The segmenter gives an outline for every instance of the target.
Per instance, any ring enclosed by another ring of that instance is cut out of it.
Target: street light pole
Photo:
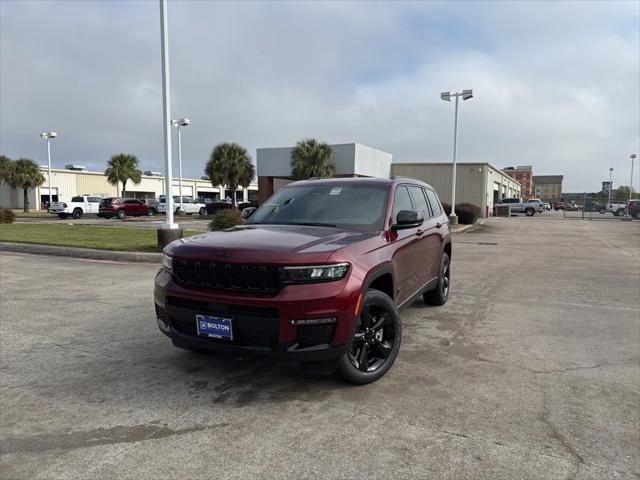
[[[159,0],[160,6],[161,34],[162,77],[163,91],[163,116],[164,138],[165,174],[166,217],[164,229],[177,229],[178,225],[174,223],[174,218],[172,180],[172,163],[171,140],[170,127],[171,129],[170,100],[169,56],[168,45],[168,31],[167,0]]]
[[[51,168],[51,158],[50,139],[58,137],[56,132],[44,132],[40,134],[41,138],[47,140],[48,168],[48,183],[49,205],[50,209],[52,202],[52,190],[51,181],[52,175]]]
[[[636,153],[630,155],[631,161],[631,178],[629,190],[629,200],[631,200],[633,192],[633,175],[634,165],[634,161],[636,157]]]
[[[177,120],[172,120],[172,124],[177,128],[178,144],[179,166],[179,188],[180,206],[180,210],[184,212],[183,205],[183,192],[182,185],[183,181],[182,172],[182,159],[181,136],[181,127],[190,125],[190,118],[182,118]]]
[[[456,189],[457,159],[457,141],[458,119],[458,113],[459,97],[462,97],[463,100],[467,100],[473,97],[473,93],[471,89],[461,91],[454,93],[446,92],[441,92],[441,99],[445,101],[450,101],[452,96],[455,97],[454,129],[453,150],[452,179],[451,210],[449,218],[451,224],[458,224],[458,218],[455,213]]]
[[[608,170],[610,170],[610,178],[608,192],[608,204],[607,208],[612,208],[611,205],[611,200],[612,182],[612,173],[614,169],[612,167]]]

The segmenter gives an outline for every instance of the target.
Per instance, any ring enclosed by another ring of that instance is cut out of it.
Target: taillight
[[[67,204],[65,203],[63,203],[63,208],[67,208]]]

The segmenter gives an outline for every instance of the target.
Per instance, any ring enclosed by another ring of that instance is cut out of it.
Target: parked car
[[[546,202],[543,202],[542,205],[543,205],[543,209],[547,211],[550,211],[551,209],[551,204]]]
[[[543,211],[542,202],[538,199],[534,199],[525,201],[521,198],[505,198],[496,206],[502,206],[506,205],[511,207],[511,213],[524,213],[528,216],[532,216]]]
[[[205,202],[198,201],[194,201],[194,199],[190,197],[182,196],[182,206],[184,213],[189,215],[194,214],[205,215],[207,211]],[[158,211],[161,213],[166,213],[167,204],[165,195],[159,195]],[[180,209],[180,196],[174,196],[173,199],[174,213],[178,213]]]
[[[233,205],[230,201],[224,200],[216,200],[206,204],[206,214],[211,215],[221,209],[232,209]]]
[[[555,203],[554,203],[553,207],[555,211],[561,210],[565,210],[565,202],[557,202]]]
[[[153,216],[157,212],[154,206],[147,203],[143,200],[128,198],[116,198],[110,197],[102,200],[99,206],[98,216],[103,217],[108,219],[115,216],[120,219],[124,219],[128,216]]]
[[[640,219],[640,199],[632,199],[627,202],[626,206],[628,210],[628,215],[629,215],[636,219]]]
[[[176,347],[200,351],[211,350],[239,354],[256,354],[301,362],[305,370],[323,373],[337,372],[347,381],[357,384],[373,382],[383,376],[392,366],[400,348],[402,331],[399,311],[421,297],[429,304],[442,305],[447,302],[450,286],[451,236],[449,221],[435,192],[429,185],[413,179],[342,178],[300,181],[286,185],[257,209],[245,224],[223,231],[207,233],[173,242],[163,250],[163,267],[156,276],[154,294],[158,325]]]
[[[103,198],[96,196],[91,196],[81,195],[81,196],[73,196],[69,202],[52,202],[48,209],[49,213],[58,215],[60,219],[65,219],[69,216],[71,216],[75,219],[79,219],[85,214],[97,214],[99,210],[99,205]]]

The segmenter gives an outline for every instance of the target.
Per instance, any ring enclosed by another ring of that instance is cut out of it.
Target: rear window
[[[84,197],[80,196],[76,196],[71,198],[71,202],[84,202]]]
[[[110,198],[106,198],[102,200],[100,204],[106,206],[111,205],[114,199]]]

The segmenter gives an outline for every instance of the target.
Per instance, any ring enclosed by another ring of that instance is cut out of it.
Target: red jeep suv
[[[391,368],[400,348],[401,326],[399,311],[421,296],[430,305],[442,305],[447,301],[450,283],[451,237],[449,221],[435,192],[429,185],[413,179],[395,177],[390,179],[356,178],[309,180],[292,183],[281,189],[253,213],[244,224],[223,231],[207,233],[174,241],[164,249],[162,267],[155,279],[155,307],[160,330],[171,338],[176,347],[197,351],[211,350],[239,354],[256,354],[301,362],[304,370],[321,373],[337,372],[347,381],[361,385],[377,380]]]

